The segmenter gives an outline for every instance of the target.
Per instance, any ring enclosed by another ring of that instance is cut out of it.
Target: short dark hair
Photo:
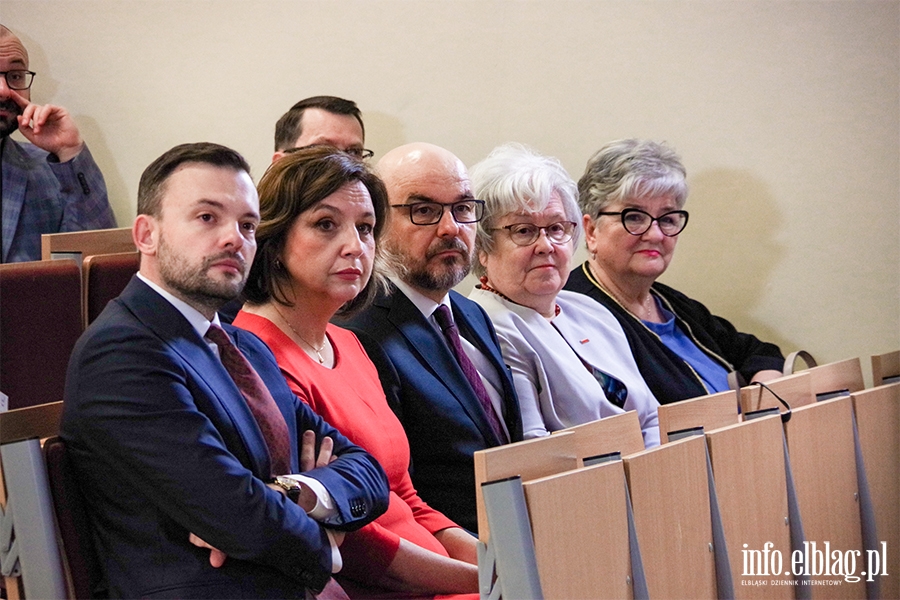
[[[385,229],[389,202],[385,186],[366,164],[335,148],[327,146],[312,146],[289,154],[271,165],[258,184],[261,220],[256,232],[257,252],[243,291],[244,297],[250,304],[259,305],[271,300],[285,306],[293,306],[284,291],[290,284],[290,275],[282,264],[281,259],[289,232],[298,217],[347,184],[358,181],[364,185],[372,199],[376,220],[373,234],[376,242],[376,258],[372,276],[363,290],[338,311],[339,316],[346,318],[368,305],[385,283],[379,256],[379,241]]]
[[[275,151],[289,150],[302,134],[302,116],[307,108],[318,108],[337,115],[351,115],[359,122],[364,138],[365,130],[360,111],[355,102],[333,96],[314,96],[300,101],[291,107],[276,123],[275,134]]]
[[[137,203],[137,214],[144,214],[156,217],[160,216],[161,202],[167,178],[180,166],[187,163],[201,163],[250,173],[250,167],[247,161],[237,152],[227,147],[215,143],[199,142],[178,145],[164,153],[154,161],[144,170],[139,183]]]

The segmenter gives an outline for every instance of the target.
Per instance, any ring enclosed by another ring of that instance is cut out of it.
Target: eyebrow
[[[344,211],[337,207],[331,204],[327,203],[323,201],[325,200],[319,202],[308,210],[311,212],[318,210],[325,210],[328,212],[333,213],[344,214]],[[376,217],[374,211],[366,211],[363,215],[363,217]]]
[[[225,206],[222,202],[215,200],[202,198],[196,201],[195,206],[196,208],[205,207],[212,207],[221,210],[225,210]],[[245,218],[249,217],[260,221],[260,216],[257,212],[251,211],[243,213],[242,217]]]
[[[471,192],[468,192],[459,196],[453,202],[447,203],[440,202],[426,195],[413,193],[407,197],[407,202],[429,202],[441,204],[453,204],[453,203],[475,199]]]

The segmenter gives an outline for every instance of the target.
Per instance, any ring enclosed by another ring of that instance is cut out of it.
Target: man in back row
[[[251,333],[219,324],[217,308],[241,292],[256,251],[255,230],[259,221],[258,200],[246,161],[236,152],[218,145],[202,143],[174,147],[151,164],[141,177],[133,236],[141,257],[140,271],[80,338],[70,359],[60,431],[86,500],[109,597],[303,598],[307,589],[318,592],[340,568],[341,532],[362,527],[386,511],[388,490],[384,473],[374,458],[333,429],[290,392],[270,350]]]
[[[304,99],[296,103],[277,121],[275,129],[275,151],[272,157],[272,164],[293,150],[314,145],[331,145],[361,159],[372,157],[372,152],[363,148],[365,133],[361,113],[355,102],[334,96],[316,96]],[[231,324],[244,303],[240,297],[220,307],[219,314],[223,322]]]
[[[17,36],[0,24],[0,157],[0,197],[2,201],[2,225],[0,229],[0,262],[41,260],[41,234],[115,227],[115,218],[109,205],[104,179],[85,144],[73,119],[65,109],[59,106],[34,104],[30,102],[30,89],[35,73],[29,70],[28,52]],[[20,144],[9,137],[17,128],[31,144]]]
[[[332,96],[315,96],[299,101],[278,120],[275,131],[275,152],[272,158],[273,163],[292,149],[322,144],[331,145],[362,159],[371,158],[372,152],[364,148],[365,130],[360,111],[355,102]]]
[[[484,311],[476,304],[452,290],[468,273],[473,259],[476,225],[483,213],[483,203],[473,197],[464,164],[449,151],[431,144],[415,143],[393,149],[379,161],[376,171],[386,184],[393,213],[383,240],[391,268],[391,291],[346,324],[355,332],[378,369],[386,397],[401,420],[410,443],[412,480],[421,498],[471,532],[477,531],[473,452],[522,439],[522,427],[518,403],[508,367],[504,364],[493,326]]]

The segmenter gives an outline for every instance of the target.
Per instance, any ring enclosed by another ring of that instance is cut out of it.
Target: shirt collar
[[[205,316],[193,307],[175,296],[155,283],[151,281],[138,272],[137,277],[158,293],[178,310],[198,333],[201,338],[204,338],[211,324],[221,326],[218,314],[216,312],[212,321],[208,320]]]
[[[451,311],[452,316],[452,307],[450,302],[449,293],[445,294],[440,303],[437,303],[395,276],[392,275],[388,278],[399,288],[423,315],[427,319],[431,318],[434,312],[440,304],[447,306]]]

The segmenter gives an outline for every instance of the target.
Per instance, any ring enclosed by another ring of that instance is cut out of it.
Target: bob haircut
[[[543,210],[549,203],[554,192],[559,196],[567,219],[577,224],[572,237],[573,246],[577,245],[582,231],[581,212],[578,205],[576,185],[559,161],[555,158],[544,156],[521,144],[509,143],[497,147],[484,159],[471,169],[470,176],[475,197],[486,202],[484,215],[478,226],[476,238],[476,251],[490,254],[493,249],[493,229],[500,218],[515,212],[535,212]],[[478,276],[485,275],[485,269],[479,260],[474,260],[472,270]]]
[[[367,190],[371,198],[376,218],[374,233],[376,252],[372,275],[362,291],[338,310],[337,315],[347,317],[364,308],[385,284],[379,261],[379,242],[386,225],[388,201],[386,189],[382,181],[361,161],[335,148],[328,146],[313,146],[288,154],[271,165],[258,184],[261,220],[256,232],[257,252],[244,289],[244,298],[251,304],[258,305],[272,300],[284,306],[294,306],[286,291],[290,284],[290,276],[281,261],[289,231],[298,217],[347,184],[359,181]]]
[[[683,208],[687,198],[686,171],[677,153],[664,142],[638,139],[624,139],[607,143],[588,160],[585,172],[578,183],[579,204],[583,213],[594,218],[609,205],[617,201],[632,198],[672,195],[678,208]]]

